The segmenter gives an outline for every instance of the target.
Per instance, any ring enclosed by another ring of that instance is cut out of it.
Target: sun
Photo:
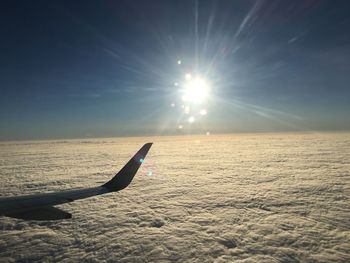
[[[207,82],[203,78],[199,77],[193,78],[188,74],[186,76],[186,84],[185,82],[183,93],[182,100],[185,101],[192,103],[199,104],[205,101],[207,98],[209,94],[209,86]]]

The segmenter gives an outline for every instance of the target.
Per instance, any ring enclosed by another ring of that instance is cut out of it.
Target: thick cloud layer
[[[34,260],[71,262],[81,260],[91,262],[303,262],[346,262],[350,257],[350,134],[267,134],[263,135],[139,138],[25,142],[0,144],[0,194],[4,196],[95,186],[108,180],[144,142],[155,141],[153,146],[141,170],[128,188],[120,192],[78,201],[58,207],[73,213],[73,219],[62,221],[25,221],[4,217],[0,217],[0,261],[8,262],[15,261],[25,262]]]

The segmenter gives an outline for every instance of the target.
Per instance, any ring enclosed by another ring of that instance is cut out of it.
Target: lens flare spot
[[[208,132],[207,130],[206,135],[209,136],[210,134],[209,130]]]
[[[207,110],[205,109],[201,109],[200,111],[200,115],[204,116],[207,115]]]
[[[194,123],[195,121],[195,119],[192,115],[190,118],[189,116],[188,122],[190,123]]]
[[[179,129],[183,129],[183,125],[179,125],[178,128]]]
[[[147,174],[147,176],[152,176],[153,174],[153,172],[152,171],[148,171]]]
[[[177,64],[180,65],[182,64],[182,61],[181,60],[177,60]]]
[[[171,103],[171,107],[175,107],[175,103]]]
[[[139,163],[144,163],[144,159],[141,158],[139,161],[141,162]]]
[[[190,80],[192,77],[193,76],[189,73],[188,72],[185,76],[186,81],[187,80]]]

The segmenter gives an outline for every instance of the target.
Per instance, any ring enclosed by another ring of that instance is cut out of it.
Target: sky
[[[65,1],[39,1],[2,1],[0,5],[0,140],[156,135],[189,134],[210,134],[244,132],[311,131],[345,131],[350,129],[350,33],[349,1],[242,1]]]

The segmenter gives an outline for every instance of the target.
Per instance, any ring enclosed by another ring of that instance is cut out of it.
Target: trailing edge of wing
[[[129,161],[112,179],[103,185],[101,186],[106,188],[110,191],[117,191],[121,190],[125,188],[130,184],[133,179],[139,168],[143,162],[148,152],[152,145],[152,143],[146,143]]]

